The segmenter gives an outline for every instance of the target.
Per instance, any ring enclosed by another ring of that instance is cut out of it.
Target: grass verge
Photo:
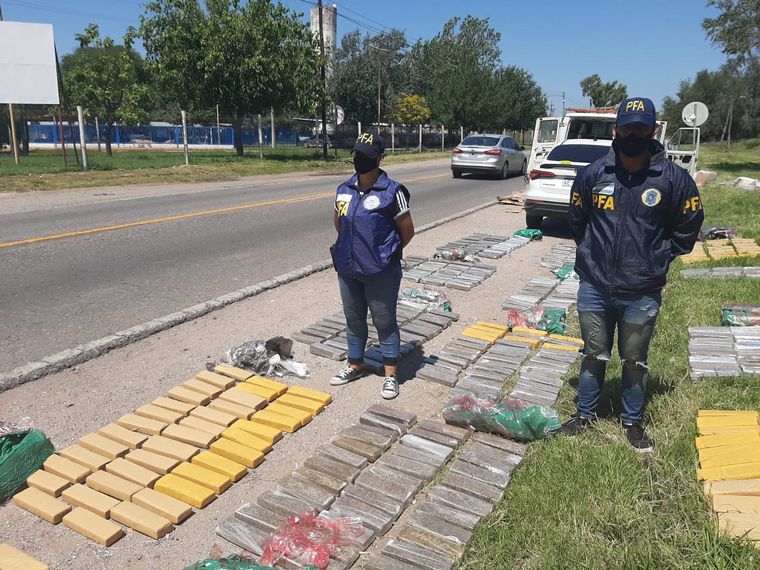
[[[22,157],[20,165],[16,167],[10,154],[6,153],[0,156],[0,192],[19,192],[68,188],[213,181],[232,180],[253,175],[319,171],[330,172],[353,169],[349,152],[331,150],[327,161],[321,160],[320,155],[312,149],[280,147],[275,149],[265,147],[263,159],[258,157],[258,147],[246,149],[247,154],[239,158],[233,151],[191,150],[189,166],[185,166],[182,151],[140,149],[136,150],[115,150],[113,157],[90,150],[88,156],[91,170],[82,172],[74,161],[73,153],[69,153],[69,167],[64,169],[60,151],[34,150]],[[449,156],[449,152],[429,151],[422,153],[402,151],[386,157],[385,163],[394,164]]]
[[[751,543],[722,536],[696,479],[697,455],[694,445],[696,411],[701,408],[760,409],[760,377],[690,380],[688,373],[688,326],[720,325],[720,308],[727,302],[760,303],[760,281],[746,278],[726,280],[687,280],[680,277],[681,262],[674,262],[663,298],[663,305],[650,351],[651,374],[648,388],[647,421],[656,446],[652,455],[637,455],[627,443],[616,416],[620,411],[620,363],[616,356],[609,365],[597,427],[573,440],[560,436],[533,444],[494,512],[480,523],[459,569],[519,568],[523,569],[620,568],[760,569],[760,552]],[[760,193],[741,192],[715,185],[703,191],[707,225],[736,225],[741,236],[759,238]],[[561,393],[557,407],[564,418],[574,411],[577,382],[577,364]],[[705,266],[734,265],[760,265],[760,256],[700,264]],[[720,162],[738,165],[748,161],[743,155],[722,157]],[[737,166],[736,175],[751,175]]]

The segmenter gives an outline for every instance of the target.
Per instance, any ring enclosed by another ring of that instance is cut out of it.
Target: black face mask
[[[370,172],[374,169],[378,167],[378,157],[369,157],[365,155],[355,151],[353,158],[353,162],[355,169],[358,174],[366,174]]]
[[[613,142],[615,149],[619,151],[627,157],[631,158],[639,156],[648,150],[651,139],[651,136],[639,137],[633,134],[630,134],[626,137],[621,137],[616,135]]]

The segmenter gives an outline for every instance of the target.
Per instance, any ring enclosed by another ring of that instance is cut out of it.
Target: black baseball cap
[[[383,139],[379,133],[361,133],[357,139],[352,150],[358,152],[368,157],[375,158],[384,154],[385,148],[385,144]]]
[[[648,98],[634,97],[623,100],[619,105],[616,122],[617,126],[623,126],[635,123],[643,124],[652,127],[656,125],[656,113],[654,103]]]

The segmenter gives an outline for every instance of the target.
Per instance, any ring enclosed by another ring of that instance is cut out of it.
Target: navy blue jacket
[[[572,187],[569,214],[569,225],[577,247],[575,268],[581,279],[611,294],[651,293],[665,286],[667,271],[672,260],[691,251],[695,243],[704,218],[703,210],[697,187],[690,175],[683,169],[667,159],[663,146],[653,139],[650,147],[651,159],[649,167],[635,174],[629,174],[618,162],[614,146],[607,155],[580,170]]]
[[[341,276],[355,279],[376,274],[399,262],[402,255],[401,239],[394,220],[408,210],[409,193],[400,183],[389,178],[385,172],[381,170],[380,175],[374,186],[363,193],[359,192],[356,174],[337,188],[335,205],[339,221],[339,230],[336,242],[331,248],[333,263],[336,270]]]

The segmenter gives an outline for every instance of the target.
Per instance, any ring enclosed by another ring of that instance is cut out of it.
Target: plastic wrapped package
[[[527,405],[518,399],[509,399],[499,403],[496,396],[487,396],[465,393],[450,400],[443,408],[443,416],[447,423],[484,432],[497,434],[521,442],[529,442],[545,438],[561,428],[557,411],[547,406]]]
[[[755,326],[760,325],[760,305],[733,304],[723,306],[722,313],[722,326]]]
[[[551,272],[558,277],[562,281],[569,279],[572,281],[579,281],[580,279],[578,275],[574,270],[574,265],[564,265],[556,269]]]
[[[699,241],[733,238],[737,236],[737,231],[735,227],[719,226],[712,226],[708,227],[703,227],[699,233]]]
[[[4,502],[23,486],[26,480],[32,473],[41,468],[45,460],[54,453],[54,446],[41,430],[31,429],[26,425],[11,424],[6,422],[0,422],[0,503]]]
[[[292,375],[302,378],[307,377],[310,372],[308,364],[294,360],[291,353],[292,347],[292,341],[283,337],[275,337],[267,341],[257,340],[248,341],[228,350],[226,354],[226,361],[231,365],[251,371],[263,376],[274,376],[281,377],[287,375]]]
[[[529,229],[527,228],[525,229],[518,230],[514,232],[514,236],[524,237],[530,239],[531,241],[536,240],[541,240],[543,236],[541,230],[535,229]]]
[[[326,569],[330,562],[330,556],[343,546],[355,545],[363,532],[362,520],[357,517],[341,517],[333,519],[321,518],[309,512],[289,517],[287,521],[278,527],[263,546],[263,552],[259,563],[274,565],[284,556],[305,564],[313,564],[316,568]]]
[[[222,558],[211,558],[200,561],[185,568],[185,570],[276,570],[269,566],[264,566],[260,564],[253,559],[242,556],[235,555]]]
[[[560,334],[564,334],[566,330],[566,311],[563,309],[546,309],[536,325],[538,329],[551,333]]]
[[[518,326],[528,328],[537,328],[539,323],[542,318],[544,313],[544,309],[537,306],[535,306],[525,310],[511,309],[508,310],[506,319],[507,325],[511,328]]]
[[[431,308],[451,312],[451,304],[448,298],[444,292],[429,289],[422,287],[410,287],[401,289],[399,293],[399,298],[400,302],[413,305],[422,308]]]

